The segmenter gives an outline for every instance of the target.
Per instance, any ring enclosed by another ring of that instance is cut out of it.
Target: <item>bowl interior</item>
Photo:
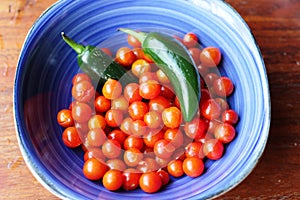
[[[100,197],[105,199],[140,198],[157,198],[163,196],[171,199],[194,197],[198,199],[212,197],[223,193],[235,186],[249,174],[254,167],[262,153],[267,139],[270,121],[270,105],[268,85],[264,64],[251,32],[240,16],[227,4],[218,0],[175,0],[171,2],[166,0],[139,1],[129,0],[102,1],[85,0],[81,1],[60,1],[47,10],[37,21],[30,31],[25,41],[20,57],[16,74],[14,99],[15,117],[21,151],[31,171],[40,182],[58,197],[71,199],[86,198],[94,199]],[[76,41],[101,47],[108,47],[114,50],[125,45],[125,35],[116,31],[121,27],[131,28],[141,30],[158,31],[180,36],[188,32],[194,32],[198,35],[203,46],[216,46],[221,49],[223,58],[220,70],[222,74],[231,78],[235,85],[234,94],[228,99],[230,106],[238,112],[240,119],[236,128],[237,132],[236,139],[226,147],[225,157],[217,161],[209,161],[205,162],[206,170],[201,177],[193,179],[186,177],[171,180],[173,182],[157,193],[150,195],[138,190],[130,192],[121,191],[111,192],[105,190],[100,182],[92,182],[83,177],[82,170],[83,163],[82,158],[83,154],[82,150],[73,150],[64,146],[61,140],[62,128],[56,123],[56,114],[60,109],[68,107],[72,100],[71,93],[71,79],[79,70],[75,53],[62,41],[60,33],[64,31]]]

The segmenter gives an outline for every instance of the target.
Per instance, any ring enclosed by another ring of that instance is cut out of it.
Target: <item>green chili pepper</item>
[[[101,85],[110,78],[112,79],[119,80],[123,87],[129,83],[138,81],[136,77],[129,71],[128,71],[123,67],[116,62],[109,56],[97,47],[89,45],[85,46],[77,43],[67,36],[62,32],[61,34],[63,39],[69,46],[73,48],[78,55],[77,57],[78,63],[82,71],[88,74],[95,83]]]
[[[120,28],[119,30],[135,37],[141,42],[143,51],[146,55],[150,56],[157,66],[166,74],[170,81],[180,102],[181,110],[183,115],[183,119],[188,122],[192,120],[198,110],[200,98],[200,77],[197,69],[191,57],[184,46],[180,43],[174,38],[168,35],[162,33],[154,32],[147,33],[141,32],[137,32],[133,30],[129,29]]]

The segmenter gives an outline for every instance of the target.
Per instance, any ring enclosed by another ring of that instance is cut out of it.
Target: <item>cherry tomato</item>
[[[146,72],[142,74],[141,74],[139,78],[139,82],[140,84],[144,82],[146,82],[150,80],[153,80],[158,81],[158,80],[157,76],[155,72]]]
[[[121,188],[123,181],[123,177],[122,173],[119,170],[111,169],[104,174],[102,181],[104,187],[109,190],[112,191],[119,190],[117,189]]]
[[[102,151],[103,153],[107,158],[112,159],[119,157],[122,151],[121,146],[118,142],[118,141],[110,139],[109,139],[105,141],[102,146]]]
[[[113,169],[121,171],[124,171],[126,168],[126,166],[123,160],[119,159],[109,159],[111,160],[107,160],[106,163],[109,168],[109,169]]]
[[[165,97],[167,99],[173,99],[175,97],[175,93],[174,93],[171,85],[162,85],[161,88],[160,96]]]
[[[149,56],[145,55],[143,50],[141,49],[143,48],[135,48],[132,50],[135,55],[137,59],[143,59],[150,63],[153,63],[153,61]]]
[[[200,64],[197,65],[197,67],[199,74],[203,77],[205,77],[209,72],[209,68],[205,66],[200,63]],[[200,61],[200,56],[199,58],[199,63]]]
[[[134,168],[127,168],[123,173],[123,181],[122,186],[125,190],[130,191],[135,189],[139,187],[139,180],[142,174],[140,171]]]
[[[139,93],[142,98],[147,99],[153,99],[159,96],[161,90],[161,86],[157,81],[153,80],[148,80],[148,81],[141,83],[139,89]]]
[[[217,160],[221,158],[222,157],[224,148],[222,143],[219,140],[215,139],[209,139],[207,140],[206,140],[203,146],[203,152],[206,157],[212,160]]]
[[[193,47],[188,49],[190,54],[191,55],[196,66],[199,66],[200,62],[200,56],[201,50],[198,48]]]
[[[166,170],[160,169],[156,172],[161,178],[162,182],[162,186],[163,186],[168,184],[170,180],[170,176],[169,176],[168,172],[164,171]]]
[[[126,150],[125,150],[123,158],[124,158],[124,162],[125,162],[127,166],[132,167],[137,166],[139,162],[143,159],[143,155],[139,149],[135,148],[130,148]]]
[[[238,119],[238,115],[237,112],[231,109],[227,109],[229,110],[225,110],[222,114],[222,121],[230,124],[234,124],[233,125],[237,123]]]
[[[214,90],[217,95],[223,97],[227,97],[232,94],[234,87],[233,83],[232,83],[231,79],[230,79],[227,77],[221,77],[217,79],[216,79],[213,84]]]
[[[70,148],[74,148],[80,146],[82,143],[82,141],[75,127],[71,126],[73,127],[68,127],[63,131],[62,136],[62,140],[65,145]]]
[[[213,86],[216,79],[217,80],[220,76],[218,74],[211,72],[212,73],[207,73],[204,78],[205,82],[205,84],[209,87]]]
[[[118,98],[121,95],[122,91],[122,85],[116,80],[112,79],[108,79],[104,84],[102,90],[102,92],[105,98],[110,99],[110,100]]]
[[[125,139],[125,140],[123,145],[125,150],[127,150],[131,148],[136,148],[140,150],[143,148],[144,144],[143,145],[143,140],[142,138],[131,135],[129,136]]]
[[[147,127],[144,121],[142,120],[134,120],[131,125],[130,130],[131,134],[135,136],[140,137],[146,134],[147,128]]]
[[[162,126],[162,121],[161,114],[155,111],[151,111],[147,112],[144,116],[144,121],[149,128],[158,128]]]
[[[184,128],[185,133],[188,137],[192,139],[196,139],[196,140],[200,138],[204,135],[205,135],[208,129],[208,124],[205,120],[195,117],[191,122],[187,122],[185,123]]]
[[[187,157],[183,162],[182,166],[183,170],[186,175],[194,178],[199,176],[203,173],[204,169],[204,165],[203,160],[197,157]]]
[[[229,107],[229,106],[226,100],[222,98],[218,97],[214,99],[220,106],[222,111],[224,111],[230,108]]]
[[[152,71],[151,70],[151,66],[150,63],[143,59],[137,59],[132,65],[131,70],[133,74],[137,77],[140,77],[143,73],[148,72]]]
[[[171,102],[167,99],[165,97],[159,96],[155,98],[150,100],[149,103],[149,110],[152,111],[157,111],[158,113],[162,113],[164,109],[169,108],[171,106]]]
[[[213,99],[210,99],[208,100],[203,104],[201,108],[201,112],[202,116],[204,116],[206,119],[211,120],[218,119],[220,117],[221,113],[221,108],[219,104]]]
[[[60,126],[65,127],[63,128],[69,127],[74,125],[74,121],[73,119],[71,110],[67,109],[63,109],[59,111],[57,115],[57,121]]]
[[[145,173],[149,172],[156,171],[159,169],[159,166],[155,159],[151,157],[145,157],[143,160],[138,163],[137,169],[142,172]]]
[[[122,65],[126,67],[127,67],[131,66],[134,61],[136,60],[136,56],[135,55],[131,49],[127,47],[122,47],[118,49],[116,53],[116,59],[115,57],[116,62],[117,62]]]
[[[101,115],[96,115],[92,116],[89,120],[88,123],[89,130],[90,129],[98,128],[105,129],[106,125],[106,121],[104,117]]]
[[[179,177],[183,175],[184,173],[182,166],[182,161],[180,160],[173,160],[167,165],[167,169],[168,173],[174,177]]]
[[[121,124],[123,119],[123,115],[122,111],[114,109],[111,109],[107,111],[105,115],[105,119],[108,126],[109,125],[111,127],[119,127]]]
[[[200,54],[200,58],[201,64],[206,66],[209,67],[217,67],[215,66],[219,65],[221,58],[221,53],[219,48],[215,47],[205,47]]]
[[[108,169],[108,167],[100,161],[98,159],[94,158],[90,158],[84,163],[83,168],[83,173],[86,178],[90,180],[98,180],[102,178],[107,171]]]
[[[203,157],[204,159],[204,156],[202,148],[203,144],[199,142],[192,142],[188,144],[185,148],[185,156],[188,157],[197,157],[202,159]]]
[[[111,105],[111,109],[118,110],[122,111],[123,113],[127,112],[129,104],[129,103],[126,98],[122,95],[121,96],[113,100],[112,99]]]
[[[160,69],[156,71],[156,74],[159,82],[163,84],[169,84],[170,82],[169,78],[168,78],[164,72]]]
[[[91,82],[89,81],[84,80],[79,82],[78,82],[73,85],[72,90],[72,95],[75,100],[81,102],[88,102],[93,98],[95,94],[95,90]]]
[[[198,44],[198,36],[194,33],[190,32],[186,34],[185,34],[183,38],[183,43],[187,48],[191,48],[197,46]]]
[[[235,135],[235,129],[231,124],[227,123],[224,123],[219,125],[215,128],[214,133],[215,138],[222,142],[223,143],[227,143],[231,142],[234,139]]]
[[[125,134],[130,135],[131,133],[131,127],[133,120],[131,117],[126,117],[128,118],[125,118],[122,122],[120,126],[120,128]]]
[[[175,148],[171,143],[164,139],[160,139],[162,140],[158,140],[155,144],[153,149],[155,154],[155,155],[161,158],[170,158],[173,153],[175,150]]]
[[[73,106],[72,111],[72,116],[75,121],[80,123],[87,122],[90,118],[92,115],[92,111],[91,107],[88,104],[84,103],[78,102]]]
[[[148,147],[153,148],[156,142],[161,139],[164,139],[164,134],[161,130],[157,129],[150,129],[147,134],[143,137],[144,144]]]
[[[92,129],[88,132],[87,137],[87,138],[89,145],[97,147],[100,147],[106,140],[107,139],[106,136],[105,131],[104,133],[103,129],[99,128],[95,128],[93,129]]]
[[[129,107],[128,108],[128,112],[131,118],[135,120],[143,120],[144,116],[148,111],[148,107],[146,103],[141,101],[136,101],[132,103],[131,103]]]
[[[111,100],[108,99],[101,95],[102,96],[98,96],[95,100],[94,102],[95,110],[100,113],[103,113],[107,111],[111,108]]]
[[[112,130],[107,136],[108,139],[113,139],[117,141],[121,144],[123,144],[127,136],[126,135],[122,130],[116,129],[114,130]]]
[[[183,145],[184,139],[182,132],[181,133],[180,129],[174,128],[176,129],[167,129],[164,134],[164,139],[171,143],[175,148],[177,148]]]
[[[141,47],[141,44],[139,40],[135,37],[129,34],[128,33],[127,40],[127,41],[130,46],[138,48]]]
[[[154,193],[158,191],[161,187],[162,185],[162,181],[160,175],[155,172],[149,172],[142,174],[139,180],[139,183],[140,187],[144,192],[149,193]]]
[[[136,83],[129,83],[129,84],[125,86],[124,91],[124,96],[130,104],[131,103],[137,101],[141,101],[142,99],[142,98],[139,93],[139,85]]]
[[[99,148],[93,147],[91,148],[90,148],[85,152],[84,157],[84,161],[86,161],[91,158],[95,158],[100,161],[103,162],[104,162],[106,158],[105,157],[101,149]]]
[[[91,80],[90,76],[84,73],[79,73],[77,74],[73,77],[72,82],[73,85],[81,81],[86,81],[91,82]]]
[[[166,108],[162,113],[162,118],[164,125],[168,127],[169,128],[178,128],[180,126],[182,119],[181,111],[176,107],[173,106],[173,107]]]

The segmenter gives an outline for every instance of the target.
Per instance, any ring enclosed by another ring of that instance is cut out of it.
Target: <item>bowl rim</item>
[[[18,114],[17,101],[17,91],[18,77],[20,70],[21,70],[19,66],[21,63],[22,53],[28,43],[28,40],[31,34],[36,28],[40,22],[42,22],[44,16],[48,14],[53,9],[62,5],[67,5],[69,2],[66,0],[61,0],[54,3],[41,13],[32,26],[29,30],[24,40],[20,53],[17,64],[17,68],[15,72],[15,76],[13,92],[13,107],[14,123],[16,132],[17,140],[22,156],[26,164],[30,171],[40,184],[44,186],[51,193],[59,198],[64,199],[71,199],[67,196],[57,188],[52,185],[51,181],[46,178],[42,173],[39,173],[37,167],[31,159],[31,156],[28,155],[28,150],[24,141],[21,140],[20,134],[22,128],[19,122],[21,121],[21,117],[16,114]],[[235,16],[240,20],[251,35],[251,39],[254,43],[259,54],[262,63],[262,67],[260,74],[265,76],[260,78],[264,79],[265,89],[263,92],[265,98],[264,102],[266,106],[265,109],[265,115],[263,119],[265,120],[264,129],[262,137],[260,143],[260,151],[256,152],[255,159],[252,159],[250,164],[247,164],[248,168],[241,173],[237,177],[236,179],[229,184],[223,190],[219,190],[207,197],[208,199],[212,199],[221,196],[229,191],[233,189],[246,179],[251,173],[257,165],[261,158],[266,147],[270,128],[271,120],[271,103],[269,86],[266,68],[264,62],[263,57],[258,44],[253,33],[250,28],[246,22],[236,10],[228,3],[223,0],[210,0],[210,1],[219,3],[224,5],[230,9]],[[188,0],[192,3],[195,1],[209,1],[207,0]]]

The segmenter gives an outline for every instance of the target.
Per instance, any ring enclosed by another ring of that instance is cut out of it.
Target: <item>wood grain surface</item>
[[[259,45],[266,64],[270,87],[272,110],[272,119],[269,139],[264,153],[260,161],[252,173],[240,184],[232,190],[217,199],[300,199],[300,0],[226,0],[232,7],[236,9],[249,25]],[[0,132],[0,199],[57,199],[54,195],[47,191],[32,175],[25,164],[18,147],[13,118],[13,88],[16,65],[21,47],[28,31],[35,21],[44,10],[57,1],[53,0],[1,0],[0,5]]]

